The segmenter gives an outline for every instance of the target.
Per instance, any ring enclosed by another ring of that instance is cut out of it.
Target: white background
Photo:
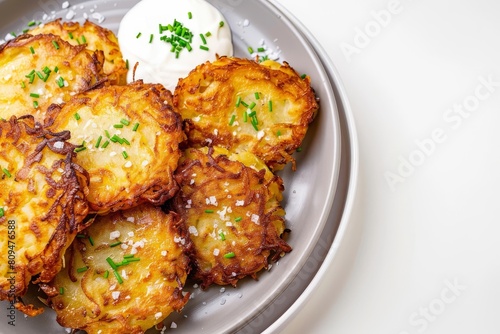
[[[500,333],[500,229],[499,224],[500,140],[500,2],[493,0],[358,0],[354,1],[342,0],[279,0],[313,35],[329,55],[343,82],[351,105],[359,139],[359,184],[349,225],[340,248],[316,291],[284,330],[284,334],[327,333],[411,334],[416,333]]]

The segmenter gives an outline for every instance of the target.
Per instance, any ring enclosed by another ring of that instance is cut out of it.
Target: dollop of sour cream
[[[213,61],[217,56],[233,56],[233,48],[230,27],[220,11],[205,0],[142,0],[128,11],[120,23],[118,34],[118,38],[123,57],[129,62],[128,82],[132,82],[134,78],[134,67],[138,63],[135,72],[135,80],[141,79],[146,83],[160,83],[173,92],[180,78],[186,77],[196,66],[208,61]],[[189,35],[193,35],[186,44]]]

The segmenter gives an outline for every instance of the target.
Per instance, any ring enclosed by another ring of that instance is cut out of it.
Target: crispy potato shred
[[[74,46],[85,45],[90,52],[103,51],[104,62],[101,57],[101,63],[103,63],[103,71],[106,76],[110,84],[122,85],[126,84],[127,68],[126,62],[122,56],[118,41],[115,35],[112,31],[86,20],[83,25],[77,22],[63,22],[59,19],[34,28],[28,32],[33,35],[46,34],[52,34],[58,36],[67,42]]]
[[[28,315],[37,316],[45,308],[22,301],[31,284],[44,292],[47,306],[53,309],[61,326],[90,333],[142,333],[154,326],[161,326],[171,312],[181,312],[190,297],[184,288],[188,279],[198,283],[205,289],[213,285],[237,285],[245,276],[257,280],[260,273],[293,249],[286,241],[289,232],[282,204],[284,185],[282,178],[275,173],[290,163],[293,171],[297,168],[293,154],[300,146],[319,107],[309,76],[301,76],[287,63],[226,57],[201,64],[179,82],[173,93],[160,84],[137,81],[126,83],[128,68],[113,32],[90,22],[64,22],[59,19],[37,27],[0,46],[0,232],[0,297]]]
[[[301,144],[306,134],[309,125],[314,119],[318,109],[318,104],[308,76],[302,77],[284,61],[283,65],[269,59],[261,63],[248,59],[221,57],[215,61],[203,63],[192,70],[187,77],[180,80],[175,90],[174,103],[184,120],[190,146],[196,147],[209,146],[221,146],[233,152],[251,152],[260,158],[274,171],[282,169],[288,162],[292,162],[292,169],[296,168],[292,154]]]
[[[284,211],[280,204],[282,199],[283,181],[279,176],[273,175],[261,160],[250,153],[230,154],[227,150],[220,148],[200,149],[190,148],[185,151],[176,174],[181,190],[175,197],[173,201],[174,210],[179,213],[185,222],[194,245],[193,265],[194,277],[202,282],[202,287],[206,288],[213,283],[221,285],[231,284],[235,286],[239,279],[248,276],[256,277],[257,272],[268,267],[268,261],[271,254],[277,259],[292,249],[281,237],[285,230]]]
[[[0,121],[0,165],[2,169],[0,180],[0,204],[2,208],[0,218],[0,248],[5,251],[0,252],[0,299],[15,302],[19,309],[24,308],[19,298],[25,294],[31,279],[37,274],[36,282],[45,283],[51,281],[61,268],[63,254],[78,233],[86,227],[84,219],[89,211],[85,195],[87,191],[88,175],[85,170],[75,163],[74,146],[67,141],[70,134],[66,131],[55,134],[48,132],[29,116],[18,118],[12,116],[8,121],[4,120]],[[37,312],[26,307],[30,314]]]
[[[101,214],[122,209],[127,209],[146,202],[161,205],[178,191],[178,187],[173,177],[180,155],[179,144],[186,138],[182,128],[182,121],[178,113],[173,110],[171,93],[160,85],[144,84],[138,81],[126,86],[107,86],[76,95],[64,105],[53,105],[47,112],[46,125],[54,132],[69,130],[72,135],[71,142],[76,145],[81,145],[76,161],[90,173],[90,189],[88,197],[91,212]]]
[[[164,213],[160,208],[147,204],[127,210],[96,217],[91,226],[78,236],[66,253],[66,266],[49,285],[42,287],[48,295],[48,304],[57,311],[57,320],[62,326],[82,329],[90,333],[142,333],[160,322],[173,311],[180,311],[189,299],[189,294],[183,294],[182,290],[188,274],[189,266],[189,257],[184,253],[189,241],[178,216],[174,213]]]
[[[99,60],[101,51],[91,52],[86,49],[84,45],[74,46],[66,42],[57,36],[48,34],[36,35],[23,34],[0,47],[0,84],[2,91],[0,95],[0,118],[9,119],[11,115],[20,116],[27,114],[34,115],[37,120],[43,120],[47,107],[54,103],[68,102],[75,93],[86,91],[101,84],[105,81],[102,64]]]

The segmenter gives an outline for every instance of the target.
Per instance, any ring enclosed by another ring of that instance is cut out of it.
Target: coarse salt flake
[[[243,201],[245,200],[237,200],[235,204],[237,206],[243,206],[245,202]]]
[[[112,293],[112,297],[114,300],[118,300],[118,299],[120,295],[120,291],[113,291]]]
[[[167,252],[168,251],[165,250],[161,251],[161,255],[165,257],[166,255],[167,257]]]
[[[213,254],[214,256],[218,256],[220,254],[220,250],[216,248],[215,250],[214,248]]]
[[[260,219],[259,215],[253,214],[251,216],[251,221],[256,224],[260,223],[259,222],[259,217]]]
[[[66,1],[62,3],[62,9],[67,9],[69,7],[69,3],[70,2]]]
[[[162,318],[163,313],[162,315],[162,312],[157,312],[155,315],[155,319],[158,320],[161,316]]]
[[[177,324],[174,322],[172,322],[170,326],[170,328],[177,328]]]
[[[62,149],[64,146],[64,142],[60,141],[56,141],[54,144],[54,148],[58,149]]]
[[[72,20],[75,17],[76,13],[76,12],[71,9],[70,9],[66,15],[66,19],[68,20]]]
[[[120,237],[121,234],[120,231],[116,230],[117,231],[110,232],[110,240],[114,240]]]
[[[194,226],[189,226],[188,231],[189,229],[189,233],[195,236],[198,236],[198,232],[196,227]]]

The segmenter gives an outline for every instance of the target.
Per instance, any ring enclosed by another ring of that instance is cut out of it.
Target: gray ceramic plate
[[[341,239],[340,231],[345,227],[355,182],[357,156],[353,126],[348,105],[338,77],[312,36],[282,8],[271,1],[210,0],[225,16],[232,30],[236,56],[248,57],[247,46],[258,47],[263,39],[268,48],[280,53],[279,61],[287,61],[300,73],[306,73],[311,76],[314,89],[320,99],[321,109],[304,143],[302,152],[294,154],[297,160],[297,171],[293,172],[288,168],[281,172],[286,187],[284,203],[288,228],[292,230],[289,240],[293,250],[266,272],[261,274],[258,281],[248,280],[241,281],[238,287],[213,287],[205,291],[195,288],[191,282],[186,287],[194,296],[180,314],[173,314],[164,321],[168,328],[173,321],[177,326],[175,333],[260,333],[266,329],[271,332],[279,331],[288,317],[300,308],[299,301],[304,299],[311,285],[320,278],[323,261],[329,262]],[[35,3],[30,0],[0,0],[0,41],[8,33],[22,31],[31,20],[41,21],[59,17],[65,18],[69,10],[75,11],[74,20],[83,21],[85,12],[93,22],[100,16],[105,18],[101,24],[117,32],[121,17],[139,0],[87,1],[70,1],[71,7],[62,10],[62,0],[41,0]],[[0,322],[0,333],[67,333],[55,321],[54,313],[47,309],[45,313],[35,318],[26,318],[18,312],[15,327],[10,326],[2,315]],[[25,299],[35,301],[33,292]]]

